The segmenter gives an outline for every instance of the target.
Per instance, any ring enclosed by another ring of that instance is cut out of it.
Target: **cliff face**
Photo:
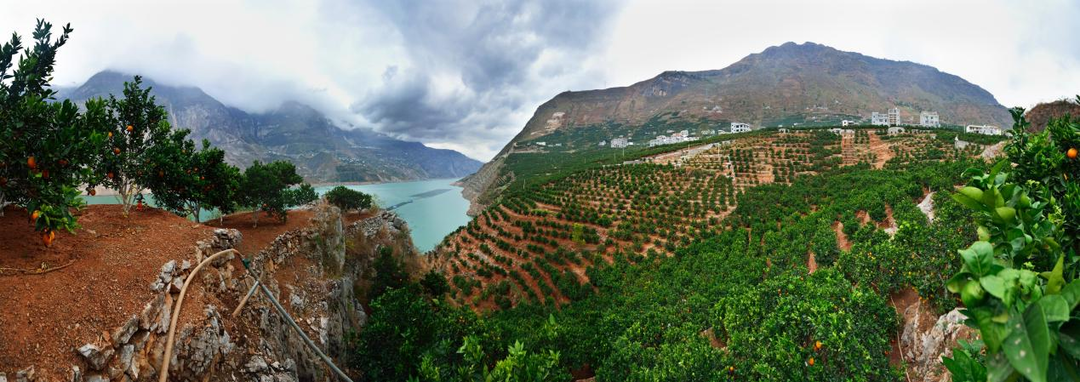
[[[347,354],[346,333],[363,326],[367,318],[358,292],[363,294],[379,247],[389,247],[410,266],[419,267],[419,254],[413,246],[406,223],[391,212],[382,212],[345,226],[337,207],[317,205],[311,225],[282,234],[269,246],[251,257],[251,271],[273,294],[320,349],[344,368]],[[255,293],[235,317],[230,314],[253,286],[255,280],[245,272],[238,259],[222,259],[203,268],[197,275],[185,299],[176,333],[176,342],[170,366],[170,380],[185,381],[227,380],[288,381],[334,381],[338,380],[263,295]],[[139,312],[131,312],[131,318],[97,341],[80,346],[81,364],[71,366],[71,381],[156,381],[163,356],[166,333],[179,289],[195,264],[214,252],[239,245],[242,238],[238,231],[218,229],[213,240],[199,243],[194,262],[171,262],[163,266],[158,280],[148,287],[158,294]]]

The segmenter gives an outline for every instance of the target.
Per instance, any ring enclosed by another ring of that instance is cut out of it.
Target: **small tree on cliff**
[[[337,186],[325,194],[329,203],[333,204],[341,209],[343,213],[347,213],[352,210],[359,211],[371,207],[372,203],[372,196],[368,194],[341,186]]]
[[[289,187],[303,182],[303,178],[298,175],[293,164],[285,161],[276,161],[266,164],[256,161],[245,170],[241,190],[243,204],[252,209],[254,224],[256,228],[260,212],[264,211],[269,215],[277,215],[282,221],[286,219],[286,210],[295,200],[289,193]]]

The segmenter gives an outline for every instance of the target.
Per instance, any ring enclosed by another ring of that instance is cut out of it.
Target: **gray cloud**
[[[616,5],[609,2],[560,1],[519,1],[474,3],[465,1],[436,2],[414,1],[378,2],[374,5],[401,34],[411,65],[407,70],[392,65],[383,77],[381,84],[352,106],[354,110],[387,132],[427,140],[455,141],[463,137],[495,139],[512,136],[524,121],[513,118],[513,114],[527,111],[556,93],[545,81],[565,75],[588,55],[594,53],[603,39],[602,32],[616,13]],[[578,70],[578,82],[586,80],[585,71]]]

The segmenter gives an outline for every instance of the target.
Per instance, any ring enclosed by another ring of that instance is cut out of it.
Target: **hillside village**
[[[863,125],[889,127],[889,134],[903,133],[905,128],[932,129],[943,128],[937,112],[931,111],[920,111],[917,124],[912,116],[905,124],[899,108],[894,107],[885,113],[872,112],[869,118],[860,121],[843,119],[840,126],[845,127]],[[740,122],[731,122],[726,130],[722,129],[707,129],[696,132],[686,129],[680,131],[666,130],[667,135],[657,135],[652,139],[646,142],[647,147],[694,142],[706,137],[727,134],[733,134],[749,132],[755,130],[751,124]],[[962,130],[967,133],[986,135],[1002,135],[1006,132],[997,126],[989,125],[967,125]],[[602,140],[598,142],[598,146],[603,147],[607,146],[613,149],[622,149],[636,145],[629,137],[619,136],[609,142]],[[781,131],[788,131],[794,128],[807,128],[797,123],[790,128],[780,125],[775,127]],[[564,113],[558,112],[553,114],[551,122],[563,119]],[[853,133],[853,131],[835,128],[830,130],[838,134],[846,132]],[[544,147],[548,144],[542,140],[532,143],[537,146]]]

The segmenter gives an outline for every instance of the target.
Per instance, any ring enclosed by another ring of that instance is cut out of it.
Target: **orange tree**
[[[970,345],[954,350],[954,356],[943,360],[956,381],[1014,380],[1047,381],[1080,381],[1080,276],[1080,256],[1077,252],[1076,222],[1080,217],[1080,190],[1076,180],[1080,173],[1080,163],[1068,154],[1080,144],[1080,124],[1067,117],[1052,120],[1044,132],[1028,135],[1022,109],[1014,109],[1014,137],[1005,150],[1009,157],[988,173],[977,173],[953,198],[973,211],[977,219],[979,240],[966,249],[960,250],[963,267],[947,284],[949,290],[960,295],[965,306],[966,324],[978,330],[986,353],[977,345]]]
[[[148,152],[149,174],[145,179],[145,183],[153,193],[155,201],[159,206],[182,216],[192,216],[198,221],[201,210],[208,208],[217,208],[223,215],[232,212],[235,208],[235,199],[239,186],[240,173],[237,168],[226,163],[224,159],[224,151],[210,146],[209,141],[203,140],[203,150],[196,151],[194,143],[186,138],[189,132],[185,130],[176,130],[168,133],[168,138],[157,143]]]
[[[311,187],[301,188],[302,192],[290,190],[291,186],[303,183],[303,178],[296,173],[295,166],[291,163],[283,161],[276,161],[265,164],[255,160],[252,165],[245,170],[241,186],[240,199],[243,205],[250,208],[253,213],[254,224],[257,228],[259,212],[265,212],[269,215],[277,215],[282,222],[287,218],[286,211],[288,207],[308,202],[311,200],[303,200],[314,194],[313,190],[309,193],[305,191]],[[302,193],[304,197],[298,197],[297,193]]]
[[[154,163],[151,155],[156,145],[169,144],[171,128],[166,120],[166,111],[156,104],[150,88],[141,89],[141,77],[136,76],[133,82],[125,82],[122,100],[111,95],[106,102],[109,112],[103,123],[106,135],[106,145],[99,150],[93,164],[96,176],[90,185],[102,184],[117,191],[125,215],[128,213],[137,196],[144,192],[154,175],[148,165]]]
[[[78,226],[70,209],[83,206],[75,187],[89,179],[90,172],[85,165],[104,140],[99,124],[105,114],[102,102],[87,102],[87,112],[81,113],[76,105],[69,101],[53,102],[55,91],[49,87],[57,50],[65,44],[72,29],[66,25],[60,37],[54,40],[49,23],[39,20],[33,34],[35,45],[31,48],[23,48],[20,37],[15,33],[11,41],[0,46],[0,143],[0,206],[6,201],[25,207],[31,212],[31,224],[40,232],[46,246],[51,245],[57,229],[72,231]],[[13,70],[14,57],[21,52],[18,64]]]

